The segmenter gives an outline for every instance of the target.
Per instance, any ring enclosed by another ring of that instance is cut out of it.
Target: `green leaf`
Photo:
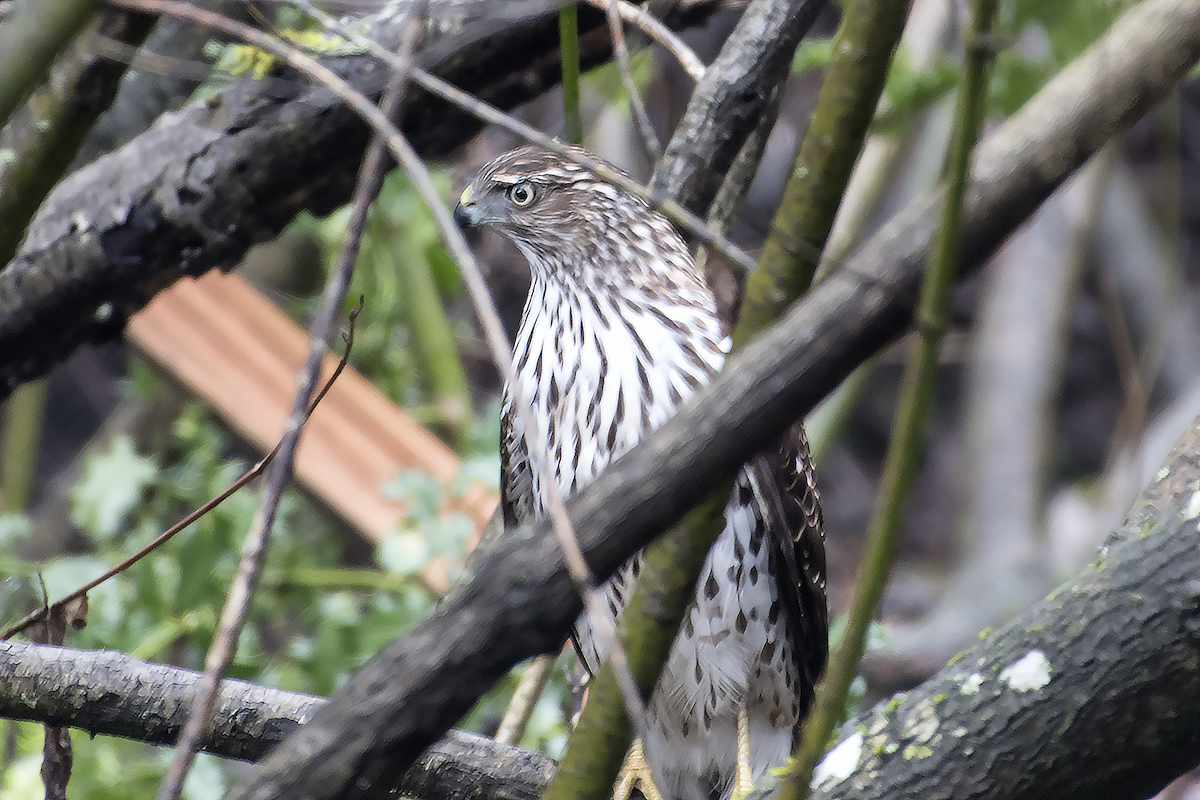
[[[114,438],[109,452],[90,456],[86,462],[83,476],[72,492],[72,520],[80,527],[103,539],[111,538],[118,532],[124,519],[140,500],[144,491],[158,475],[158,466],[153,459],[138,454],[128,436]]]
[[[413,574],[421,571],[428,564],[431,557],[430,549],[420,534],[414,531],[394,532],[386,536],[380,544],[378,550],[378,560],[385,570],[398,574]]]
[[[209,754],[199,753],[183,784],[182,793],[183,800],[219,800],[224,796],[226,788],[225,776],[222,770],[220,760]]]
[[[832,56],[834,39],[831,35],[826,37],[806,38],[797,49],[794,56],[791,70],[793,75],[800,74],[817,69],[823,69],[828,63]]]
[[[1001,5],[994,38],[999,44],[993,79],[992,101],[1004,115],[1013,113],[1048,81],[1050,77],[1090,46],[1132,4],[1132,0],[1016,0]]]

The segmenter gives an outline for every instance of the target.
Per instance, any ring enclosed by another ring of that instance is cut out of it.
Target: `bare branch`
[[[628,104],[652,161],[657,162],[661,156],[661,146],[654,132],[651,121],[631,72],[630,55],[624,35],[621,12],[616,2],[609,1],[606,10],[607,19],[614,50],[617,60],[618,70],[628,98]]]
[[[694,91],[685,116],[678,125],[651,185],[652,196],[677,198],[684,207],[703,215],[715,198],[723,179],[754,129],[777,109],[776,99],[784,85],[796,47],[827,0],[754,0]]]
[[[705,66],[690,47],[661,22],[644,8],[622,0],[587,0],[592,4],[607,11],[610,6],[615,5],[621,19],[638,27],[648,36],[662,46],[676,59],[693,81],[699,82],[704,75]]]
[[[166,746],[175,743],[186,721],[188,700],[201,677],[200,673],[165,665],[143,662],[113,651],[83,651],[10,642],[0,644],[0,717],[78,728],[96,734],[117,736]],[[452,730],[429,749],[395,786],[406,795],[424,800],[465,800],[474,796],[496,800],[537,800],[553,771],[553,761],[535,751],[498,745],[491,739]],[[220,685],[212,725],[200,742],[202,750],[224,757],[255,761],[304,722],[325,702],[320,698],[227,679]]]

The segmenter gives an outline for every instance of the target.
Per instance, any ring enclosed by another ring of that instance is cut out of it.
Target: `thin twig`
[[[41,607],[7,629],[0,636],[0,641],[5,641],[26,630],[45,616],[47,611],[54,612],[86,596],[88,592],[115,576],[123,572],[160,547],[181,531],[202,517],[261,474],[277,455],[280,447],[278,443],[271,451],[233,482],[228,488],[187,515],[169,528],[144,547],[98,577],[46,607]],[[347,365],[352,341],[355,321],[362,304],[350,313],[347,346],[337,366],[309,407],[308,414],[312,413],[328,392]]]
[[[310,397],[316,385],[328,338],[348,290],[371,203],[379,193],[388,164],[383,140],[377,134],[366,153],[360,170],[347,232],[310,331],[310,349],[281,444],[280,455],[269,471],[261,505],[244,543],[238,570],[230,590],[213,643],[208,653],[204,674],[198,685],[192,711],[177,748],[175,757],[159,789],[158,800],[176,800],[211,717],[219,685],[232,659],[255,593],[282,495],[291,480],[295,451],[298,446]],[[403,66],[395,70],[383,97],[380,112],[386,119],[394,116],[401,107],[408,72]],[[402,43],[403,64],[409,63],[417,26],[409,22],[406,27]]]
[[[173,800],[179,797],[184,780],[208,727],[221,681],[233,657],[248,608],[256,587],[262,562],[265,556],[269,533],[282,493],[290,479],[292,458],[302,426],[345,367],[353,344],[354,322],[362,307],[362,301],[350,314],[346,349],[336,369],[313,400],[309,401],[323,354],[325,336],[315,340],[322,345],[311,349],[319,354],[311,374],[307,369],[296,399],[299,412],[294,411],[279,443],[252,471],[256,475],[271,464],[279,464],[268,475],[262,503],[244,545],[239,567],[225,605],[216,635],[207,657],[205,672],[197,685],[188,721],[178,743],[175,756],[157,794],[158,800]],[[314,330],[324,322],[319,313],[314,322]],[[275,456],[283,454],[285,459],[276,463]],[[325,327],[325,335],[332,326],[331,320]],[[221,499],[233,493],[231,488]]]
[[[690,47],[660,21],[642,7],[622,0],[586,0],[592,5],[606,11],[614,4],[623,20],[640,28],[645,34],[665,48],[676,60],[694,82],[699,82],[703,77],[706,67]]]
[[[564,118],[564,138],[572,144],[578,145],[582,144],[582,121],[580,109],[580,76],[578,18],[578,8],[574,2],[566,4],[559,12],[559,22],[561,65],[561,82],[563,90]]]
[[[620,11],[615,3],[610,1],[607,5],[606,14],[614,51],[617,56],[618,70],[628,97],[628,102],[634,119],[641,134],[652,160],[658,162],[662,154],[661,146],[654,132],[653,127],[631,72],[630,56],[624,34]]]
[[[545,654],[537,657],[531,661],[524,671],[494,737],[498,743],[509,745],[518,745],[524,734],[532,715],[533,711],[549,680],[557,656],[550,654]]]

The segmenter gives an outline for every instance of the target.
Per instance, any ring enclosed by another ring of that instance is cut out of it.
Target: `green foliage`
[[[943,98],[956,87],[959,77],[958,67],[945,55],[938,57],[929,69],[919,69],[913,66],[911,54],[902,43],[898,50],[884,90],[884,95],[888,101],[888,110],[877,117],[873,124],[876,130],[908,121],[916,112],[929,107]]]
[[[863,703],[867,690],[866,680],[858,674],[851,682],[845,703],[829,743],[831,745],[836,743],[835,739],[843,721],[856,716],[864,710]],[[868,625],[864,649],[864,654],[887,652],[892,648],[886,634],[886,630],[879,621],[873,621]],[[847,630],[848,615],[842,614],[833,618],[830,627],[830,652],[835,652],[840,647]]]
[[[423,360],[425,351],[419,348],[422,319],[413,319],[413,309],[404,293],[408,284],[402,270],[427,270],[438,295],[428,301],[434,304],[451,304],[463,298],[465,292],[457,269],[440,238],[437,224],[408,179],[396,170],[387,177],[372,210],[344,310],[347,314],[362,298],[365,304],[356,329],[352,363],[373,385],[423,423],[436,426],[448,423],[435,400],[434,364]],[[328,263],[332,263],[346,234],[350,210],[345,207],[319,221],[303,215],[297,223],[313,229],[322,241]],[[308,299],[292,310],[299,318],[306,318],[316,302]],[[444,196],[450,194],[450,181],[446,173],[433,173]],[[469,324],[458,324],[456,333],[460,339],[473,335]],[[438,350],[438,358],[457,361],[457,352]]]
[[[73,488],[73,522],[81,528],[108,539],[117,534],[120,524],[140,500],[143,492],[153,481],[158,469],[153,459],[138,455],[129,436],[121,436],[112,441],[109,452],[94,455],[86,461],[83,479]]]
[[[908,47],[902,42],[898,48],[884,88],[884,95],[888,102],[872,123],[876,133],[882,127],[890,127],[908,119],[916,112],[926,108],[943,97],[956,86],[959,76],[958,67],[946,56],[939,57],[930,69],[915,67]],[[792,65],[792,73],[798,75],[825,68],[833,54],[833,37],[818,37],[804,40],[796,51]]]
[[[585,77],[585,84],[598,93],[603,99],[607,108],[627,120],[631,118],[627,92],[621,77],[619,67],[614,59],[588,71]],[[653,77],[653,64],[652,51],[648,48],[630,51],[630,73],[634,83],[640,93],[644,95]]]
[[[810,71],[824,68],[832,58],[834,40],[832,36],[825,36],[821,37],[806,37],[797,48],[793,58],[791,70],[793,75],[803,74]]]
[[[991,98],[995,109],[1006,115],[1013,113],[1056,73],[1091,44],[1132,4],[1132,0],[1057,0],[1053,2],[1038,0],[1014,0],[1001,4],[995,31],[995,39],[998,49],[991,89]]]
[[[498,479],[498,409],[495,404],[467,429],[461,471],[447,486],[425,475],[405,473],[390,484],[387,491],[407,501],[408,514],[396,531],[379,545],[374,565],[347,564],[346,535],[294,489],[285,495],[259,591],[230,672],[231,677],[318,695],[330,694],[380,648],[429,613],[436,599],[423,575],[433,560],[462,561],[473,525],[462,513],[444,511],[478,484],[494,490]],[[248,467],[225,432],[199,404],[191,404],[174,421],[168,448],[158,454],[141,453],[129,438],[119,438],[87,462],[72,495],[72,517],[95,545],[91,552],[59,557],[38,565],[21,562],[15,547],[29,532],[29,521],[21,515],[0,516],[0,570],[10,578],[0,583],[0,620],[12,622],[41,602],[40,575],[52,600],[64,595],[140,548],[184,514],[223,490]],[[69,648],[120,650],[141,659],[200,669],[237,564],[241,543],[260,501],[253,483],[134,567],[90,593],[88,626],[66,635]],[[134,742],[75,733],[72,798],[152,797],[171,753]],[[41,726],[9,723],[17,744],[15,760],[0,768],[0,800],[40,796]],[[527,742],[559,748],[566,733],[561,708],[565,691],[561,677],[536,711]],[[195,800],[219,797],[228,786],[229,764],[203,757],[189,779],[183,796]],[[504,680],[463,723],[481,731],[501,714],[516,679]],[[146,397],[157,390],[158,379],[145,367],[134,367],[126,387],[131,395]]]
[[[991,44],[997,52],[989,90],[989,113],[1007,116],[1015,112],[1056,73],[1093,43],[1132,4],[1133,0],[1015,0],[1002,4]],[[915,69],[903,41],[892,66],[885,89],[890,109],[874,122],[875,128],[891,125],[938,100],[957,87],[962,75],[961,56],[940,55],[929,69]],[[832,56],[833,37],[809,37],[797,49],[791,66],[794,75],[824,68]]]

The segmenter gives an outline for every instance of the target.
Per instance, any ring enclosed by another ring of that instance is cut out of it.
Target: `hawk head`
[[[544,280],[585,279],[593,285],[663,284],[690,285],[702,280],[684,243],[669,221],[640,199],[609,184],[567,156],[527,146],[504,154],[484,167],[463,192],[453,215],[462,228],[490,227],[514,243],[523,252],[535,273]],[[581,148],[569,148],[570,153],[596,159]]]

